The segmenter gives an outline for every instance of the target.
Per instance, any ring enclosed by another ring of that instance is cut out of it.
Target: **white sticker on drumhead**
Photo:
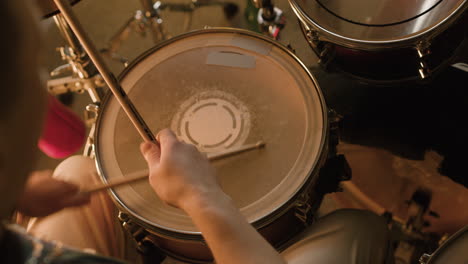
[[[244,144],[249,134],[251,125],[249,109],[241,101],[234,96],[223,91],[212,90],[214,91],[204,91],[193,96],[183,102],[172,120],[171,127],[176,133],[180,139],[187,143],[195,144],[202,152],[214,152],[224,150],[230,147]]]

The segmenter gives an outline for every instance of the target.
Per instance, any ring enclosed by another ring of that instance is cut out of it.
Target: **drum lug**
[[[420,257],[419,262],[421,264],[427,264],[431,257],[431,255],[429,254],[425,254],[427,253],[424,254]]]
[[[322,42],[320,41],[319,34],[316,30],[311,29],[307,26],[302,24],[304,29],[305,29],[306,34],[305,32],[307,42],[309,43],[316,55],[320,58],[320,47],[322,46]]]
[[[98,116],[99,110],[99,105],[97,104],[90,104],[86,106],[86,110],[84,113],[84,118],[85,122],[90,128],[89,134],[84,147],[83,155],[88,157],[93,158],[95,157],[94,138],[96,122]]]
[[[421,79],[425,79],[429,77],[431,73],[431,72],[428,68],[425,62],[424,61],[420,61],[420,65],[418,66],[420,66],[418,70],[419,75]]]
[[[307,28],[306,31],[306,37],[308,42],[315,48],[317,48],[319,45],[320,44],[319,35],[317,31]]]
[[[100,108],[98,104],[88,104],[85,109],[84,116],[85,123],[89,126],[93,125],[96,121],[98,116],[99,111],[99,107]]]
[[[321,47],[319,55],[319,59],[316,63],[321,64],[325,69],[330,61],[331,55],[331,49],[329,44],[325,44],[321,43],[321,45],[324,47]]]
[[[431,54],[430,46],[430,42],[429,42],[426,40],[422,40],[417,43],[416,48],[418,55],[419,58],[422,58],[427,56]]]
[[[313,212],[312,207],[310,203],[310,197],[308,193],[303,193],[305,194],[300,195],[298,199],[295,204],[295,211],[294,213],[297,218],[306,226],[310,225],[313,221]]]
[[[118,218],[121,223],[124,222],[128,221],[129,220],[129,216],[128,215],[124,213],[119,211],[118,216]]]
[[[317,64],[321,64],[325,68],[328,64],[332,55],[330,45],[320,40],[320,36],[317,30],[310,29],[308,26],[304,25],[302,26],[306,29],[305,30],[306,39],[319,59]]]
[[[431,71],[427,65],[426,61],[427,57],[431,54],[430,46],[430,42],[426,40],[421,40],[423,41],[419,41],[416,45],[416,49],[419,60],[419,67],[418,72],[421,79],[426,79],[431,73]]]
[[[144,228],[133,222],[127,214],[119,211],[118,218],[121,223],[124,230],[128,232],[133,239],[136,244],[136,247],[139,253],[144,257],[146,262],[151,263],[160,263],[164,260],[166,256],[157,246],[157,241],[154,240],[153,236],[147,231]]]
[[[118,218],[120,221],[122,226],[134,239],[137,243],[138,244],[139,243],[146,237],[147,233],[143,228],[133,222],[127,214],[120,212],[119,211]]]

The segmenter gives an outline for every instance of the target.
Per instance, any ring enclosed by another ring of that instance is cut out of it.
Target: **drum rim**
[[[307,27],[311,27],[319,31],[319,35],[326,41],[334,43],[348,48],[368,50],[379,50],[400,47],[415,46],[419,39],[432,38],[448,28],[452,23],[462,17],[464,12],[468,12],[468,1],[466,0],[461,4],[448,16],[427,28],[421,31],[407,35],[404,37],[396,39],[384,40],[366,40],[342,36],[342,35],[333,32],[325,28],[310,18],[306,11],[298,4],[296,0],[288,0],[289,4],[299,21]]]
[[[449,237],[446,241],[442,243],[439,248],[436,249],[429,259],[427,263],[428,264],[430,264],[434,262],[432,261],[437,261],[437,258],[441,253],[443,251],[447,248],[451,246],[458,238],[468,232],[468,225],[466,225],[466,226],[462,228]]]
[[[301,187],[296,190],[292,195],[291,199],[272,211],[268,217],[263,217],[251,223],[255,228],[260,229],[273,222],[289,210],[293,206],[299,195],[303,192],[305,188],[316,182],[317,177],[310,177],[316,175],[320,169],[320,165],[326,157],[329,127],[328,114],[328,109],[324,97],[317,80],[297,55],[281,43],[273,41],[272,39],[258,33],[244,29],[225,27],[208,28],[195,30],[184,33],[167,40],[161,42],[145,51],[132,61],[118,76],[119,82],[137,65],[144,59],[158,50],[174,42],[184,39],[188,37],[202,34],[225,33],[229,33],[245,35],[263,40],[279,48],[289,56],[303,69],[314,85],[314,89],[322,109],[322,117],[323,121],[322,132],[318,154],[307,174],[309,175]],[[202,240],[201,232],[197,231],[175,231],[163,228],[153,225],[148,221],[126,206],[122,199],[112,188],[107,191],[116,204],[120,208],[141,226],[163,235],[180,239],[197,240]],[[96,121],[94,135],[94,145],[95,159],[97,171],[102,181],[107,182],[103,168],[100,164],[102,163],[100,156],[98,140],[99,140],[98,133],[101,129],[101,125],[102,113],[109,101],[113,96],[112,92],[108,91],[101,103],[101,108]]]

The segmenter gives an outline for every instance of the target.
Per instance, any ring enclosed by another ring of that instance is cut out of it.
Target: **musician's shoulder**
[[[96,254],[91,250],[86,250],[72,248],[65,246],[59,242],[43,240],[30,235],[21,227],[17,225],[8,225],[5,229],[5,234],[1,242],[2,246],[0,252],[3,257],[0,257],[0,262],[5,264],[16,263],[35,263],[74,264],[126,264],[123,261],[116,259]]]

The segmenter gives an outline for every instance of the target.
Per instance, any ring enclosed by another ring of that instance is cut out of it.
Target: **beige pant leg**
[[[27,231],[37,237],[48,240],[54,240],[62,243],[67,246],[82,249],[91,249],[100,254],[123,259],[125,254],[125,241],[123,233],[119,226],[116,214],[117,210],[106,192],[92,193],[90,205],[74,208],[68,208],[54,214],[44,217],[31,219],[27,226]],[[91,186],[101,182],[97,175],[94,160],[84,156],[72,156],[59,164],[54,172],[54,177],[75,183],[81,186]]]
[[[353,209],[339,209],[328,214],[320,218],[295,238],[294,243],[281,253],[288,264],[313,264],[317,263],[324,264],[376,264],[393,263],[392,245],[390,238],[390,232],[385,218],[377,215],[369,211]]]

